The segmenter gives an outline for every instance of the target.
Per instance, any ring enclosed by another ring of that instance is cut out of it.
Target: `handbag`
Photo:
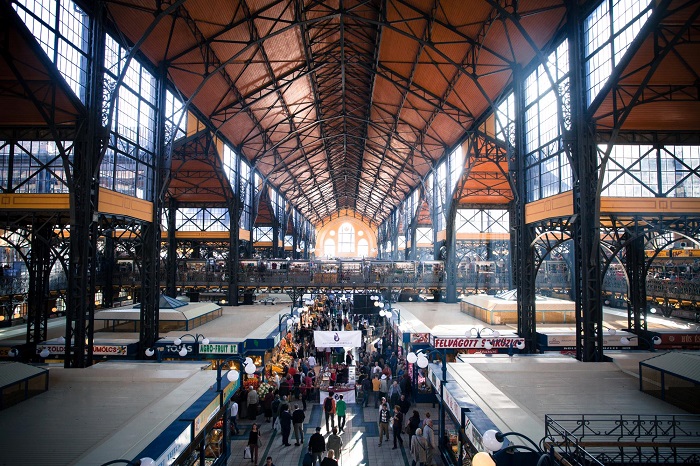
[[[246,446],[246,447],[244,450],[244,459],[251,459],[251,453],[250,446]]]

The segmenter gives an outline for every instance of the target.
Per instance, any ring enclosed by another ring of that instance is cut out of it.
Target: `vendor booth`
[[[321,402],[327,398],[329,393],[333,393],[337,400],[342,393],[344,402],[349,403],[356,403],[356,378],[354,366],[347,366],[341,363],[337,363],[328,366],[322,370],[317,384],[319,389]],[[352,348],[357,348],[361,346],[362,342],[362,331],[314,331],[314,341],[317,349],[326,348],[341,348],[345,351]]]

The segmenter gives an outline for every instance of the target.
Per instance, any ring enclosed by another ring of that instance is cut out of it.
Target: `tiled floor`
[[[393,451],[393,438],[379,446],[377,418],[378,412],[371,402],[366,409],[357,404],[348,405],[345,430],[341,435],[344,442],[339,464],[343,466],[410,466],[411,460],[407,435],[403,433],[404,446]],[[321,433],[327,438],[328,434],[322,414],[321,404],[309,405],[307,407],[307,421],[304,426],[305,434],[305,442],[304,446],[295,447],[293,433],[290,436],[291,447],[283,447],[280,431],[272,431],[271,424],[263,422],[261,430],[264,439],[263,444],[259,451],[258,466],[264,465],[267,456],[272,456],[275,466],[301,466],[303,455],[308,445],[308,440],[318,426],[322,427]],[[227,466],[251,465],[251,459],[243,459],[243,452],[246,445],[252,421],[245,420],[238,422],[242,434],[232,438],[232,453]],[[414,408],[424,417],[425,412],[430,412],[433,419],[438,419],[438,407],[433,408],[431,404],[418,404],[411,408],[410,414]],[[434,464],[442,464],[436,456]],[[258,421],[265,419],[260,415]]]

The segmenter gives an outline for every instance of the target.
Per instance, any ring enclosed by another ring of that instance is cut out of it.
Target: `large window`
[[[364,239],[359,239],[357,245],[357,253],[359,257],[368,257],[369,255],[369,244],[367,240],[363,238]]]
[[[88,50],[89,22],[88,16],[72,0],[17,0],[12,4],[15,10],[51,61],[55,64],[58,70],[74,93],[84,102],[86,94],[86,78],[89,60]]]
[[[329,258],[335,257],[336,254],[335,249],[335,241],[329,238],[324,241],[324,255]]]
[[[503,209],[458,209],[456,216],[456,227],[458,233],[509,233],[509,214],[507,210]]]
[[[563,117],[564,109],[559,107],[559,101],[563,105],[569,101],[569,84],[568,41],[565,40],[550,54],[546,64],[540,64],[525,80],[525,128],[527,200],[532,201],[558,194],[571,189],[572,176],[568,159],[563,146],[562,129],[569,129],[571,123]]]
[[[53,141],[19,141],[12,143],[5,141],[0,141],[0,192],[31,193],[68,193],[67,178],[63,161],[59,147]],[[72,146],[67,142],[63,142],[69,161],[72,161]]]
[[[355,250],[355,231],[353,227],[350,223],[343,223],[340,227],[338,233],[338,249],[339,253],[353,253]]]
[[[678,146],[672,145],[656,147],[649,145],[616,145],[610,149],[610,155],[606,166],[602,192],[602,196],[619,197],[700,197],[700,146]],[[599,146],[599,154],[605,152],[608,148],[604,146]]]
[[[227,209],[223,208],[179,208],[176,212],[176,229],[179,231],[229,231],[229,213]]]
[[[150,187],[153,179],[154,154],[155,146],[156,80],[137,60],[132,59],[126,72],[124,80],[117,90],[118,94],[114,100],[114,108],[111,131],[108,147],[100,168],[100,182],[102,186],[120,193],[143,199],[151,200],[152,195]],[[126,62],[127,51],[112,38],[107,35],[105,50],[105,87],[113,90]]]
[[[604,0],[586,19],[584,24],[585,42],[585,60],[587,83],[587,100],[590,105],[607,81],[613,69],[618,63],[651,14],[653,3],[649,0]]]

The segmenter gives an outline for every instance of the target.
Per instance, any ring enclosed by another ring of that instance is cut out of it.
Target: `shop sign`
[[[234,355],[238,354],[238,343],[234,343],[230,344],[199,344],[199,354],[215,354]]]
[[[273,342],[273,347],[274,347],[278,346],[281,341],[281,333],[277,333],[274,337]]]
[[[125,345],[93,345],[93,356],[126,356],[128,347]],[[45,348],[53,355],[65,355],[65,345],[39,344],[36,349],[37,354],[41,353]]]
[[[214,417],[220,411],[221,407],[220,403],[220,399],[218,396],[194,419],[194,436],[195,438]]]
[[[487,337],[483,338],[463,338],[459,337],[455,338],[439,338],[433,337],[433,346],[436,348],[484,348],[487,341],[491,343],[492,348],[498,349],[500,348],[507,349],[512,346],[514,349],[519,343],[523,343],[525,342],[524,338],[514,337],[503,337],[491,338]]]
[[[569,334],[567,335],[545,335],[546,339],[546,347],[567,348],[576,348],[576,334]],[[625,344],[621,343],[621,338],[625,336],[624,334],[619,334],[615,335],[603,335],[603,345],[605,349],[612,349],[623,346],[637,346],[638,342],[636,338],[632,339],[629,343]]]
[[[655,347],[672,347],[695,348],[700,348],[700,334],[681,334],[677,333],[671,334],[665,333],[667,334],[660,334],[661,343]],[[636,338],[631,341],[636,342]]]
[[[355,390],[351,389],[347,391],[335,391],[333,396],[336,402],[340,400],[339,395],[343,395],[343,399],[347,404],[351,404],[356,403]],[[323,391],[319,391],[320,395],[321,403],[328,397],[329,392]]]
[[[410,336],[410,343],[414,344],[429,343],[430,337],[430,333],[411,333]]]
[[[187,425],[185,429],[155,462],[156,466],[169,466],[173,464],[185,449],[187,449],[191,442],[191,426]]]
[[[228,383],[226,387],[224,387],[223,394],[223,403],[225,404],[235,393],[238,389],[240,385],[240,381],[241,379],[240,378],[233,382]],[[227,380],[229,379],[224,379]]]
[[[452,395],[448,389],[443,390],[444,401],[446,406],[450,411],[454,415],[455,419],[460,420],[461,416],[460,413],[460,409],[459,405]]]

